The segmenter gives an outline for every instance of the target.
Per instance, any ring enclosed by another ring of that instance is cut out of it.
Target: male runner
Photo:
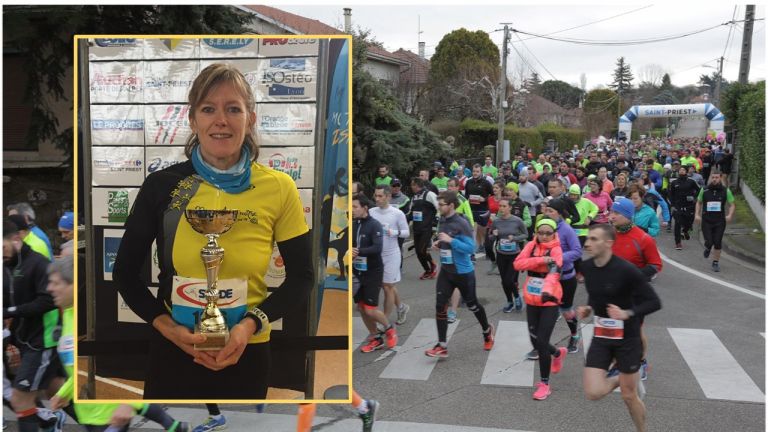
[[[476,244],[479,245],[475,253],[481,253],[484,249],[482,245],[486,236],[486,228],[490,219],[490,214],[488,206],[488,197],[492,195],[492,186],[485,178],[482,174],[482,170],[479,164],[473,165],[473,177],[466,182],[465,189],[465,195],[469,200],[476,226]]]
[[[638,382],[642,350],[642,344],[639,333],[640,323],[639,317],[655,312],[661,308],[660,300],[644,275],[633,264],[613,255],[612,247],[616,237],[615,228],[606,224],[591,225],[585,247],[592,258],[582,263],[588,297],[588,306],[581,306],[576,310],[580,318],[585,318],[594,313],[594,336],[587,357],[583,374],[583,384],[586,397],[590,400],[598,400],[609,394],[617,387],[621,387],[621,394],[638,432],[646,432],[646,410],[638,391]],[[619,372],[618,376],[607,376],[606,372],[614,359]]]
[[[687,176],[687,167],[680,167],[678,171],[678,176],[676,180],[672,181],[669,187],[670,191],[670,200],[673,207],[675,247],[676,250],[682,250],[682,245],[681,240],[684,235],[686,240],[690,240],[690,233],[694,220],[696,203],[696,199],[699,193],[699,188],[698,184]]]
[[[716,272],[720,271],[719,261],[722,247],[722,240],[727,223],[732,221],[735,210],[735,202],[731,190],[722,184],[722,177],[719,171],[714,170],[710,173],[708,186],[699,192],[695,210],[695,223],[701,223],[701,228],[705,241],[704,257],[709,259],[711,251],[712,261],[712,269]],[[724,209],[728,206],[727,215]]]
[[[416,177],[411,180],[411,188],[414,194],[412,200],[411,214],[413,226],[415,252],[418,260],[425,272],[418,278],[422,280],[436,278],[436,265],[429,251],[432,235],[432,228],[436,220],[437,210],[437,197],[435,193],[427,189],[423,179]]]

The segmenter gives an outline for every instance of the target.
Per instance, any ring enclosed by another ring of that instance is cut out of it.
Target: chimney
[[[419,42],[418,53],[419,57],[423,59],[425,58],[425,42]]]
[[[351,18],[351,8],[344,8],[344,14],[343,12],[344,18],[344,29],[345,33],[351,33],[352,29]]]

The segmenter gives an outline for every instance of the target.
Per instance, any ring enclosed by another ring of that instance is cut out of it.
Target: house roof
[[[429,73],[430,65],[429,60],[421,58],[419,55],[410,51],[401,48],[391,54],[407,62],[409,65],[401,67],[401,79],[404,81],[416,84],[422,84],[427,82]]]
[[[294,34],[330,35],[345,34],[345,32],[316,20],[308,18],[265,5],[246,5],[244,7],[255,13],[261,18],[274,24],[282,28],[287,32]],[[373,45],[369,45],[367,49],[369,58],[398,65],[403,65],[402,60],[391,53],[383,49]]]

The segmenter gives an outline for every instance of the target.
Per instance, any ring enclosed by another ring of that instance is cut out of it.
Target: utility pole
[[[498,117],[498,137],[496,149],[496,166],[499,166],[503,156],[504,131],[505,121],[505,116],[504,103],[506,100],[506,75],[507,53],[508,34],[509,29],[508,24],[504,24],[504,28],[503,43],[501,69],[499,83]]]
[[[754,5],[747,5],[746,7],[744,28],[738,82],[741,84],[747,84],[750,66],[752,37],[754,20]],[[728,182],[738,188],[739,186],[740,158],[737,149],[739,131],[734,127],[732,141],[732,148],[734,159],[733,170],[734,182]]]
[[[715,106],[719,107],[720,105],[721,88],[722,82],[723,65],[724,61],[724,57],[720,57],[718,67],[718,75],[715,89],[714,90],[714,96],[713,101]]]

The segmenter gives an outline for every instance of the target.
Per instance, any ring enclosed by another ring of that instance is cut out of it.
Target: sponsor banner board
[[[136,323],[143,323],[146,322],[133,312],[124,301],[119,292],[117,298],[117,322]],[[149,287],[149,289],[153,295],[153,296],[157,297],[158,289],[157,287]]]
[[[260,57],[287,56],[317,56],[319,44],[318,39],[312,38],[263,38],[258,41],[259,48],[258,53]]]
[[[215,57],[256,57],[258,50],[258,39],[252,38],[204,38],[200,40],[200,57],[204,58]]]
[[[194,80],[199,73],[200,62],[196,60],[175,60],[173,61],[159,61],[145,62],[143,75],[144,103],[177,103],[182,104],[188,100],[188,94]]]
[[[184,147],[146,147],[146,174],[147,176],[153,173],[179,163],[186,161],[187,159],[184,153]]]
[[[144,105],[91,105],[91,140],[93,145],[144,145],[144,130],[145,126]]]
[[[117,38],[113,39],[105,38],[97,38],[89,40],[90,44],[89,49],[89,60],[136,60],[141,59],[144,53],[144,45],[148,40],[136,38]]]
[[[316,86],[317,78],[317,58],[310,58],[281,57],[263,59],[259,60],[259,82],[256,88],[256,102],[278,102],[315,101],[317,92]]]
[[[144,147],[113,147],[100,146],[92,148],[92,186],[139,186],[143,183],[145,175],[144,160]]]
[[[293,104],[260,104],[257,108],[257,117],[256,130],[258,141],[261,146],[314,146],[316,115],[315,104]]]
[[[145,120],[144,124],[145,136],[144,141],[146,145],[184,145],[187,139],[192,132],[190,128],[189,119],[189,106],[177,104],[175,105],[148,105],[144,107]]]
[[[89,67],[90,85],[90,100],[91,104],[106,103],[143,103],[143,70],[144,62],[136,61],[111,61],[109,62],[92,62]]]
[[[144,40],[144,50],[143,54],[145,59],[174,59],[179,58],[184,59],[195,58],[199,58],[199,39],[165,38],[161,39],[148,39]]]
[[[258,162],[273,169],[286,173],[295,181],[298,188],[312,188],[314,184],[314,147],[265,147],[260,150]]]
[[[239,70],[244,76],[250,86],[252,91],[255,96],[260,83],[260,60],[254,59],[232,59],[212,60],[208,59],[206,60],[201,60],[200,65],[200,71],[204,70],[208,66],[215,63],[225,63],[231,65]],[[257,112],[259,108],[257,107]]]
[[[123,229],[105,229],[103,236],[103,270],[104,280],[110,281],[113,280],[112,276],[114,264],[124,231]]]
[[[91,200],[92,204],[92,224],[101,226],[107,225],[114,226],[123,226],[138,194],[139,188],[127,188],[116,187],[112,188],[92,188]]]

